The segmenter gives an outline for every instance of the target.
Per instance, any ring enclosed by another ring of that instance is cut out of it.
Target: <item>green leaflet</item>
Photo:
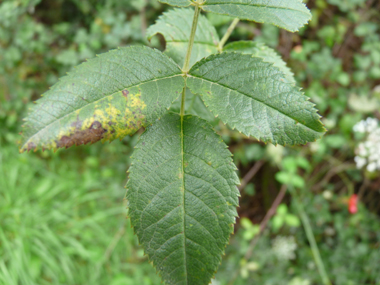
[[[204,0],[200,7],[205,11],[228,16],[240,18],[240,19],[253,21],[261,23],[268,23],[293,32],[297,31],[306,24],[311,18],[311,14],[305,4],[300,0],[286,0],[282,1],[278,0]],[[159,0],[159,2],[179,7],[187,7],[197,1],[183,0]]]
[[[236,17],[245,20],[249,20],[261,23],[269,23],[293,32],[296,31],[307,23],[311,18],[310,12],[302,1],[303,0],[205,0],[202,6],[204,11]]]
[[[111,140],[133,134],[140,128],[152,122],[164,114],[183,89],[184,83],[180,68],[170,59],[159,51],[144,46],[134,46],[115,50],[105,53],[78,66],[69,75],[64,77],[39,99],[26,119],[20,151],[35,150],[40,147],[44,149],[54,149],[95,142],[101,140]]]
[[[215,116],[219,116],[221,120],[239,131],[263,141],[283,145],[303,144],[318,139],[324,134],[325,130],[313,105],[303,93],[296,87],[286,82],[283,72],[269,63],[265,62],[260,58],[232,52],[227,52],[217,55],[212,55],[194,65],[190,71],[187,80],[187,85],[192,92],[202,95],[203,100]]]
[[[237,41],[226,45],[223,49],[225,51],[233,51],[240,52],[244,54],[252,54],[253,56],[260,57],[266,62],[271,63],[276,67],[277,67],[284,73],[286,81],[294,85],[296,84],[294,77],[294,75],[291,70],[287,66],[283,59],[278,55],[276,51],[262,43],[250,41]]]
[[[189,7],[187,6],[191,5],[192,1],[188,0],[159,0],[159,2],[173,6],[182,7]]]
[[[180,9],[174,9],[167,12],[160,16],[156,23],[148,28],[147,33],[148,41],[155,35],[159,33],[163,35],[166,41],[166,49],[165,53],[181,66],[183,66],[189,41],[194,13],[194,9],[190,8],[184,8]],[[216,30],[204,16],[200,14],[197,30],[195,36],[193,49],[190,62],[190,66],[204,57],[217,52],[217,46],[219,42],[219,37]]]
[[[221,256],[232,232],[235,220],[239,193],[236,186],[239,182],[230,153],[222,140],[211,128],[208,123],[196,117],[185,116],[182,123],[181,118],[178,114],[167,114],[147,129],[140,139],[133,155],[133,162],[130,168],[129,180],[127,184],[127,197],[131,222],[137,235],[147,254],[159,272],[166,284],[208,284],[221,262]]]

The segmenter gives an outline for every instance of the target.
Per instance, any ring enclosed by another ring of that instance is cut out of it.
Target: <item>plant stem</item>
[[[194,40],[196,32],[200,10],[199,5],[195,5],[195,9],[194,14],[192,25],[189,42],[187,51],[183,68],[183,72],[187,73],[189,71],[189,67]]]
[[[239,191],[242,191],[249,182],[256,174],[264,164],[264,161],[262,160],[257,161],[254,165],[244,177],[239,187]]]
[[[225,34],[218,45],[218,51],[221,52],[222,52],[224,46],[227,41],[232,33],[236,26],[239,22],[240,21],[239,18],[235,18],[227,30]]]
[[[183,72],[185,75],[185,85],[182,92],[181,103],[180,115],[181,117],[181,123],[182,125],[184,115],[185,113],[185,106],[186,86],[186,75],[189,70],[189,67],[191,56],[193,46],[196,32],[197,28],[200,11],[199,5],[195,5],[195,9],[194,14],[191,31],[189,41],[188,47],[187,51],[183,68]]]
[[[265,229],[269,221],[274,214],[276,214],[277,209],[280,204],[286,195],[287,187],[286,185],[283,185],[280,190],[278,194],[273,202],[271,207],[270,208],[267,212],[264,218],[260,224],[260,231],[250,243],[249,247],[244,257],[247,261],[251,258],[253,251],[261,235]]]
[[[331,285],[331,283],[327,275],[317,244],[315,240],[311,225],[307,215],[298,199],[297,195],[294,188],[291,186],[289,186],[289,189],[298,212],[302,222],[305,232],[311,248],[313,256],[323,283],[325,285]]]

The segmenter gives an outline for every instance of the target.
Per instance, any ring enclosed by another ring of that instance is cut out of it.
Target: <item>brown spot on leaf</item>
[[[28,142],[27,147],[26,151],[27,149],[28,153],[30,150],[34,150],[37,146],[34,142]]]
[[[83,144],[94,143],[102,139],[104,134],[107,130],[103,128],[101,123],[97,121],[95,121],[90,127],[90,128],[84,130],[76,129],[74,133],[69,136],[62,136],[58,142],[57,140],[57,147],[60,148],[68,148],[74,145],[78,146]]]
[[[122,92],[123,96],[127,98],[129,93],[129,91],[127,90],[123,90]]]
[[[77,121],[73,122],[71,125],[71,126],[77,128],[75,129],[80,129],[82,125],[83,121],[80,121],[77,117]]]

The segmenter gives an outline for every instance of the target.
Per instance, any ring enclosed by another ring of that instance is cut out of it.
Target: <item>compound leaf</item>
[[[211,128],[207,122],[196,117],[190,116],[184,116],[182,121],[180,116],[176,114],[167,114],[147,129],[138,142],[134,153],[127,186],[127,197],[131,222],[138,237],[147,255],[159,272],[166,284],[208,284],[216,271],[221,261],[221,257],[228,242],[235,221],[239,193],[236,186],[239,182],[230,153],[222,140]]]
[[[192,21],[193,21],[194,9],[188,8],[184,8],[180,9],[174,9],[161,15],[156,23],[148,28],[147,33],[148,41],[155,35],[159,33],[163,35],[166,41],[166,49],[165,53],[181,66],[183,66],[186,54],[191,31]],[[197,30],[195,35],[194,44],[191,57],[190,66],[204,57],[217,52],[217,46],[219,42],[219,37],[214,27],[213,27],[205,16],[201,15],[199,16]]]
[[[269,23],[293,32],[296,31],[307,23],[311,18],[311,13],[302,1],[303,0],[205,0],[202,6],[201,6],[204,11],[235,17],[245,20],[249,20],[261,23]]]
[[[164,114],[183,89],[184,81],[180,67],[169,58],[157,50],[141,46],[135,46],[118,49],[103,54],[80,65],[68,75],[64,77],[39,99],[26,119],[20,151],[35,150],[40,147],[44,149],[54,149],[95,142],[101,140],[111,140],[133,134],[140,128],[152,122]]]
[[[195,64],[188,73],[187,85],[193,93],[201,94],[203,100],[215,116],[219,116],[221,120],[239,131],[263,141],[283,145],[303,144],[318,139],[324,134],[325,130],[313,105],[303,93],[296,87],[286,82],[284,73],[278,68],[258,57],[232,52],[227,52],[217,55],[212,55]]]
[[[287,66],[285,62],[277,52],[273,49],[269,47],[262,43],[250,41],[237,41],[226,45],[223,49],[225,51],[234,51],[239,52],[245,54],[251,54],[256,57],[261,57],[265,62],[272,63],[276,67],[277,67],[284,73],[286,81],[290,83],[295,85],[296,83],[295,78],[294,80],[294,75],[291,70]]]

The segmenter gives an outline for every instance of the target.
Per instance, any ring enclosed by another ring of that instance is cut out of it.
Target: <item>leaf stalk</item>
[[[227,30],[225,34],[219,43],[217,48],[219,52],[222,52],[224,46],[227,41],[235,28],[239,22],[240,20],[239,18],[235,18]]]
[[[192,26],[190,36],[188,47],[187,51],[183,68],[183,72],[186,73],[189,71],[189,68],[192,50],[194,42],[197,27],[200,11],[199,5],[195,5],[195,9],[194,14]]]
[[[181,121],[182,123],[185,112],[185,107],[186,85],[186,74],[188,73],[189,69],[190,61],[196,32],[200,13],[200,10],[198,0],[195,4],[195,8],[192,25],[189,41],[188,47],[185,59],[184,65],[182,70],[185,75],[185,85],[182,92],[181,103],[181,107],[180,111]]]

